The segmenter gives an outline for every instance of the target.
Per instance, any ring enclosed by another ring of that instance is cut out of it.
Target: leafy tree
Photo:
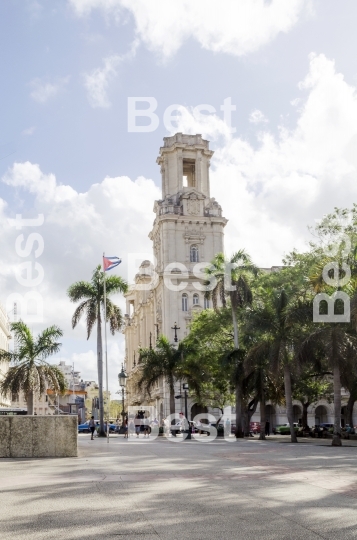
[[[102,321],[101,308],[104,313],[104,273],[99,265],[94,271],[90,282],[80,281],[70,286],[67,293],[72,302],[80,302],[73,315],[72,320],[72,327],[75,328],[84,314],[86,319],[87,335],[88,340],[95,324],[97,325],[97,358],[99,397],[100,426],[99,435],[106,436],[104,429],[103,377],[103,357],[102,334]],[[128,288],[127,284],[120,276],[106,276],[106,321],[109,321],[109,325],[112,335],[121,329],[123,322],[123,318],[120,308],[111,301],[109,296],[118,292],[125,293]]]
[[[120,418],[120,416],[122,412],[122,402],[119,400],[111,400],[110,403],[110,417],[113,418]]]
[[[223,416],[225,406],[231,405],[234,401],[234,395],[232,385],[232,366],[224,364],[223,360],[225,351],[233,350],[233,332],[231,314],[229,308],[223,308],[217,311],[211,310],[204,310],[193,319],[190,328],[190,332],[183,342],[186,351],[181,370],[182,378],[188,381],[192,396],[200,405],[218,409]]]
[[[58,340],[63,334],[62,330],[56,326],[52,326],[44,330],[35,338],[28,326],[23,321],[12,323],[11,329],[14,333],[14,337],[16,345],[16,352],[8,352],[0,349],[0,361],[6,360],[12,363],[0,384],[1,392],[5,394],[12,393],[16,394],[23,392],[27,402],[28,414],[34,415],[34,398],[36,394],[40,396],[44,394],[48,387],[57,393],[64,393],[66,386],[64,375],[59,368],[48,363],[46,359],[53,354],[57,353],[60,349],[61,344]]]
[[[310,405],[324,398],[330,401],[333,395],[332,384],[330,378],[330,373],[326,372],[316,372],[313,365],[309,365],[293,379],[293,397],[301,402],[303,407],[302,416],[302,425],[303,429],[308,428],[307,413]]]
[[[139,360],[141,367],[141,372],[140,377],[137,383],[138,390],[146,392],[150,395],[152,389],[163,377],[169,386],[170,406],[170,414],[175,414],[175,382],[180,379],[180,368],[182,363],[183,351],[183,346],[181,342],[177,348],[171,344],[165,336],[160,336],[157,341],[155,348],[141,348],[139,351]]]
[[[309,335],[304,344],[307,349],[307,354],[310,356],[316,352],[316,349],[322,349],[326,360],[333,374],[334,412],[334,434],[332,444],[334,446],[341,446],[341,371],[346,367],[346,359],[349,349],[355,349],[357,345],[357,336],[355,331],[351,329],[349,324],[322,323],[316,326],[318,328]]]
[[[335,208],[333,213],[326,215],[314,229],[316,240],[311,246],[317,260],[314,270],[310,275],[310,281],[316,293],[324,292],[330,296],[337,292],[342,292],[351,297],[352,313],[352,322],[319,322],[306,343],[307,347],[314,351],[319,346],[323,348],[326,358],[333,373],[334,397],[334,434],[332,445],[341,446],[341,373],[344,372],[344,385],[351,388],[354,394],[353,378],[347,374],[346,365],[353,363],[351,375],[355,370],[357,339],[355,320],[357,313],[357,206],[353,205],[352,210]],[[334,307],[334,315],[345,313],[346,305],[340,300],[336,300]],[[320,302],[320,311],[327,313],[327,303]]]
[[[341,368],[341,381],[342,385],[349,393],[349,395],[346,410],[346,422],[353,428],[353,411],[354,405],[357,400],[357,349],[354,347],[348,347],[346,351],[345,359]]]
[[[235,383],[236,427],[236,437],[244,437],[242,422],[242,401],[243,360],[244,354],[239,349],[239,330],[237,316],[238,309],[252,303],[252,293],[251,284],[252,280],[258,273],[258,268],[253,264],[249,255],[243,250],[239,250],[229,259],[225,259],[224,254],[220,253],[215,256],[210,265],[205,270],[208,279],[206,296],[212,298],[214,309],[218,310],[218,299],[220,299],[222,306],[226,308],[226,298],[229,297],[232,318],[234,345],[235,352],[231,350],[225,357],[225,363],[227,367],[230,363],[231,370]]]

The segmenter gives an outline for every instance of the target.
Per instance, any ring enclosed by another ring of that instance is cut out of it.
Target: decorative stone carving
[[[203,244],[205,239],[205,234],[204,236],[202,228],[201,226],[200,230],[196,229],[190,229],[187,227],[185,227],[185,232],[183,236],[184,236],[186,244],[191,243],[198,243]]]
[[[196,199],[189,199],[187,203],[187,208],[188,214],[193,215],[198,215],[200,212],[200,202]]]
[[[156,313],[156,317],[158,322],[161,322],[162,320],[162,302],[160,297],[157,302]]]

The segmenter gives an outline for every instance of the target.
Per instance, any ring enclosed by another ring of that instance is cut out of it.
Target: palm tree
[[[62,330],[56,326],[52,326],[46,329],[35,338],[27,325],[23,321],[12,323],[11,329],[14,333],[14,338],[16,345],[16,351],[10,352],[0,350],[0,361],[6,360],[12,363],[0,385],[1,392],[5,394],[11,393],[18,394],[20,391],[24,393],[27,403],[28,415],[34,415],[34,399],[35,395],[43,395],[49,387],[57,393],[63,393],[66,388],[65,377],[58,367],[47,363],[46,360],[49,356],[58,352],[62,344],[57,341],[63,334]]]
[[[273,373],[283,372],[287,416],[291,429],[291,442],[297,443],[296,433],[293,428],[293,415],[292,392],[291,373],[292,367],[297,361],[302,359],[301,351],[297,348],[298,339],[303,329],[298,327],[297,323],[306,319],[310,306],[299,301],[294,302],[294,294],[289,295],[284,289],[276,290],[271,291],[270,301],[259,304],[248,313],[245,328],[246,333],[257,332],[261,336],[249,352],[249,356],[267,360]]]
[[[345,374],[351,354],[354,358],[357,345],[357,336],[355,330],[348,324],[338,323],[321,323],[316,331],[312,332],[303,344],[307,350],[302,352],[311,356],[317,351],[323,350],[324,356],[332,369],[333,379],[334,407],[334,430],[332,444],[334,446],[341,446],[341,371]],[[351,379],[354,375],[350,374]]]
[[[223,253],[218,253],[212,261],[210,266],[205,269],[208,280],[206,283],[207,289],[206,296],[212,298],[213,306],[216,311],[218,308],[218,299],[220,299],[223,307],[226,307],[226,296],[230,299],[234,338],[234,348],[237,353],[230,353],[226,360],[233,361],[237,364],[234,369],[235,387],[236,427],[236,438],[244,437],[242,426],[242,354],[239,354],[239,334],[237,316],[238,308],[251,304],[252,300],[252,294],[250,283],[253,277],[257,276],[258,272],[258,268],[253,264],[249,255],[243,250],[239,250],[229,259],[226,260]],[[212,280],[214,286],[210,291],[208,288]]]
[[[81,302],[74,312],[72,319],[72,328],[75,328],[83,315],[86,317],[87,338],[88,340],[95,324],[97,325],[97,362],[99,394],[100,425],[99,436],[106,436],[104,429],[103,377],[102,315],[101,314],[101,307],[104,312],[104,273],[99,265],[94,271],[90,282],[80,281],[70,286],[67,293],[72,302]],[[127,283],[119,276],[106,277],[106,321],[109,321],[110,330],[113,335],[122,328],[123,318],[120,308],[111,302],[109,295],[120,292],[125,293],[128,289]]]
[[[356,326],[357,304],[357,296],[356,292],[357,276],[356,259],[357,245],[353,249],[348,255],[347,259],[351,272],[350,282],[345,286],[342,281],[341,270],[337,273],[337,282],[332,286],[326,283],[323,274],[323,268],[327,263],[338,261],[338,268],[340,269],[345,259],[341,251],[334,257],[335,261],[331,261],[330,257],[321,258],[316,263],[309,277],[314,289],[317,293],[324,291],[330,295],[337,291],[346,290],[351,298],[351,323],[319,323],[317,330],[312,332],[303,345],[314,354],[318,347],[321,348],[332,371],[333,377],[334,407],[334,429],[332,446],[341,446],[341,374],[346,388],[351,387],[349,409],[351,404],[355,390],[353,386],[353,378],[355,370],[355,365],[357,342]],[[336,301],[334,308],[336,314],[344,313],[345,305],[340,301]]]
[[[137,384],[138,390],[143,390],[149,394],[154,386],[160,379],[164,377],[169,387],[170,405],[170,414],[175,414],[175,390],[174,386],[176,381],[180,379],[180,368],[182,363],[183,351],[183,346],[180,344],[178,348],[171,344],[165,336],[160,336],[157,341],[155,348],[141,348],[139,351],[140,356],[141,374]]]

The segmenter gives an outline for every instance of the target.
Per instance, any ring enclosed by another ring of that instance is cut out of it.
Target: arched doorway
[[[266,405],[265,410],[266,423],[267,422],[269,422],[270,428],[270,433],[276,426],[276,412],[274,406],[269,404],[270,405]]]
[[[159,414],[159,425],[162,426],[163,416],[164,418],[163,411],[163,404],[161,401],[160,405]]]
[[[199,404],[196,403],[192,405],[191,410],[191,420],[194,420],[195,416],[199,414],[208,414],[208,408]]]
[[[293,422],[295,423],[299,423],[299,425],[302,421],[302,411],[301,407],[297,405],[293,405]]]
[[[328,421],[327,410],[325,406],[321,405],[319,405],[315,410],[315,425],[318,425],[322,423],[327,423]]]

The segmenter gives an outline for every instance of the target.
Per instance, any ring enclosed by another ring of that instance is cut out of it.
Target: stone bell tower
[[[156,216],[153,228],[149,236],[153,243],[157,271],[160,277],[165,278],[169,264],[171,268],[171,274],[175,274],[174,263],[177,263],[176,282],[181,286],[179,291],[171,291],[165,286],[163,278],[157,290],[158,302],[161,307],[161,332],[168,337],[173,337],[171,328],[176,321],[180,329],[178,333],[180,339],[187,335],[189,323],[195,310],[203,309],[208,306],[203,293],[197,286],[197,265],[207,266],[216,254],[223,251],[223,231],[227,221],[222,215],[222,208],[210,195],[209,168],[213,151],[209,149],[209,142],[200,135],[187,135],[178,133],[173,136],[164,138],[164,146],[160,148],[160,154],[156,161],[160,166],[162,181],[162,199],[155,202],[154,209]],[[175,284],[175,279],[170,280]]]
[[[209,142],[202,139],[201,135],[186,135],[178,133],[172,137],[164,137],[164,146],[160,148],[160,155],[157,159],[157,162],[160,166],[162,179],[162,195],[163,199],[182,192],[184,188],[193,188],[198,192],[208,198],[210,197],[209,172],[210,160],[214,152],[209,149]]]
[[[189,325],[194,313],[211,307],[208,300],[204,298],[202,269],[208,265],[216,254],[223,251],[224,228],[227,221],[222,215],[222,208],[215,199],[210,197],[209,167],[213,151],[209,149],[209,141],[202,139],[201,134],[189,135],[178,133],[173,136],[164,138],[164,144],[160,149],[157,161],[160,167],[162,183],[162,198],[154,203],[155,219],[149,237],[152,241],[155,260],[154,268],[156,275],[155,281],[150,278],[150,261],[144,261],[136,278],[136,283],[126,296],[127,302],[127,323],[125,331],[126,347],[126,367],[128,371],[131,397],[129,401],[133,404],[142,404],[147,398],[136,392],[134,382],[139,367],[137,363],[139,347],[154,346],[157,335],[164,335],[173,343],[175,335],[173,328],[176,322],[178,341],[182,340],[189,332]],[[169,414],[168,391],[164,383],[151,398],[161,415]],[[148,291],[139,286],[151,281],[152,285]],[[178,410],[182,410],[183,403],[176,403]]]

